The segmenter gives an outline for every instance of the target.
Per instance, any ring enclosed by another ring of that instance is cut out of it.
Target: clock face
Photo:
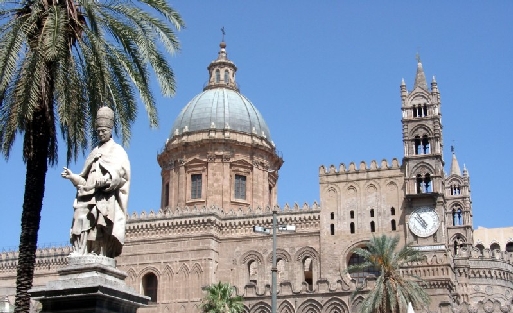
[[[420,237],[428,237],[436,232],[440,224],[439,218],[434,208],[430,207],[421,207],[413,211],[409,219],[409,227],[412,232],[416,235]]]

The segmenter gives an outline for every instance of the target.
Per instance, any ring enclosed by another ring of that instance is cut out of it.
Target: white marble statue
[[[98,110],[96,122],[96,129],[99,139],[99,145],[93,149],[87,158],[83,169],[79,174],[75,174],[66,167],[60,176],[70,180],[77,189],[76,197],[73,205],[74,211],[72,226],[70,232],[70,241],[73,246],[73,255],[79,255],[94,254],[113,258],[121,254],[122,246],[124,242],[127,206],[130,182],[130,164],[125,150],[112,139],[112,129],[114,125],[114,113],[109,107],[103,107]]]

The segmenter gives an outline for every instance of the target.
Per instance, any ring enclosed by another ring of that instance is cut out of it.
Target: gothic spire
[[[417,63],[418,61],[417,67],[417,71],[413,88],[419,87],[425,90],[428,90],[428,87],[426,79],[424,72],[419,54],[417,54]]]
[[[452,158],[450,175],[456,175],[461,176],[461,171],[454,151],[454,146],[451,146]]]

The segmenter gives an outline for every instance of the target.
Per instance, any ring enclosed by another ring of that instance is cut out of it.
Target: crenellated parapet
[[[273,209],[268,206],[264,208],[232,209],[226,210],[218,206],[202,207],[193,206],[173,209],[169,208],[160,209],[156,212],[152,210],[148,213],[144,211],[139,214],[134,212],[128,217],[126,234],[128,238],[162,236],[175,234],[200,234],[206,232],[224,236],[248,234],[253,232],[253,226],[257,225],[271,228]],[[319,231],[320,207],[315,201],[311,206],[306,203],[301,206],[296,203],[292,206],[286,204],[282,209],[278,206],[274,207],[278,212],[278,223],[292,223],[297,226],[297,231]]]
[[[48,270],[63,266],[67,264],[67,259],[68,255],[72,252],[72,246],[59,246],[57,247],[52,247],[37,249],[36,254],[36,259],[35,270]],[[16,271],[18,261],[19,251],[8,251],[0,253],[0,272],[7,272]]]
[[[319,169],[319,176],[327,175],[340,174],[347,173],[345,174],[357,173],[361,173],[378,171],[391,170],[398,170],[401,166],[397,158],[393,158],[390,164],[386,159],[382,160],[379,166],[375,160],[372,160],[368,167],[365,161],[361,161],[358,167],[354,162],[350,163],[348,167],[343,163],[340,163],[338,170],[333,164],[328,167],[321,165]]]

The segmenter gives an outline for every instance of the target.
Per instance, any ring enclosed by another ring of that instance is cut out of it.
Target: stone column
[[[58,271],[59,279],[48,282],[46,286],[33,288],[29,291],[33,299],[42,303],[41,313],[97,313],[121,313],[135,313],[139,307],[147,305],[150,298],[139,294],[125,284],[126,273],[115,268],[115,259],[94,255],[86,255],[82,256],[70,256],[68,266]]]

